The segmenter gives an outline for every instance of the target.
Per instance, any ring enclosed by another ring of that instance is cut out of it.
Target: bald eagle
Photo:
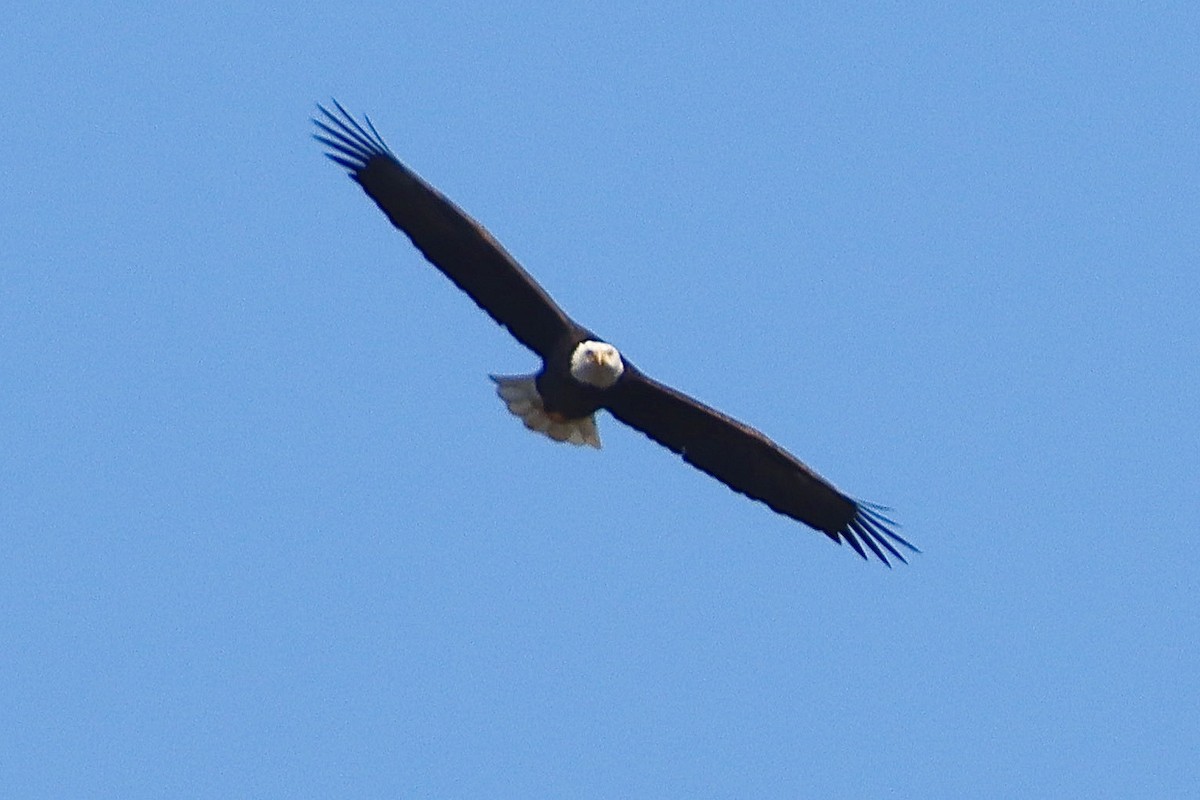
[[[642,373],[613,346],[571,319],[483,227],[395,158],[367,117],[361,125],[334,100],[337,114],[320,105],[314,137],[330,149],[326,156],[346,169],[397,228],[404,232],[420,252],[499,324],[542,359],[542,370],[527,376],[493,376],[500,399],[529,428],[559,442],[601,447],[594,414],[602,408],[729,487],[852,548],[866,560],[866,548],[889,567],[888,554],[905,563],[898,546],[912,552],[920,551],[895,532],[896,523],[884,515],[885,508],[851,499],[760,432]]]

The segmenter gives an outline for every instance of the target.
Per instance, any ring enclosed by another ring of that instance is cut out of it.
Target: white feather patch
[[[594,416],[571,420],[559,421],[552,418],[545,412],[542,399],[536,388],[536,375],[518,376],[501,376],[491,375],[491,379],[497,384],[497,394],[505,403],[509,411],[520,419],[528,429],[543,434],[556,441],[582,446],[587,445],[600,449],[601,443]]]

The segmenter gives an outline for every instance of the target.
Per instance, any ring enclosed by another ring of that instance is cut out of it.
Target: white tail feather
[[[536,375],[516,376],[501,376],[491,375],[491,379],[497,384],[497,393],[511,413],[520,418],[528,429],[543,434],[556,441],[582,446],[587,445],[600,449],[601,443],[594,416],[571,420],[558,421],[546,413],[542,399],[536,388]]]

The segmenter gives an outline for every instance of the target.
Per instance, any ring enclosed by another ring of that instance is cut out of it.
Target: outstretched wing
[[[332,150],[326,156],[346,168],[397,228],[404,232],[427,259],[528,348],[544,358],[556,342],[576,326],[531,276],[499,245],[487,230],[395,158],[367,118],[365,129],[334,100],[338,115],[318,105],[323,118],[312,120],[322,132],[313,136]]]
[[[854,501],[758,431],[642,374],[626,361],[624,376],[607,394],[606,408],[619,420],[641,432],[731,488],[765,504],[777,512],[808,525],[840,543],[844,539],[862,558],[868,558],[863,544],[889,567],[888,553],[907,564],[896,544],[913,552],[920,551],[893,530],[896,523],[884,516],[881,508]]]

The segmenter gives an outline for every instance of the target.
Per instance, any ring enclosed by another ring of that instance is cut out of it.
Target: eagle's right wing
[[[333,150],[327,157],[346,168],[397,228],[406,233],[419,251],[497,322],[508,329],[523,344],[545,359],[556,342],[578,327],[487,230],[395,158],[367,119],[365,129],[334,101],[339,116],[318,105],[324,119],[313,120],[323,133],[313,136]]]

